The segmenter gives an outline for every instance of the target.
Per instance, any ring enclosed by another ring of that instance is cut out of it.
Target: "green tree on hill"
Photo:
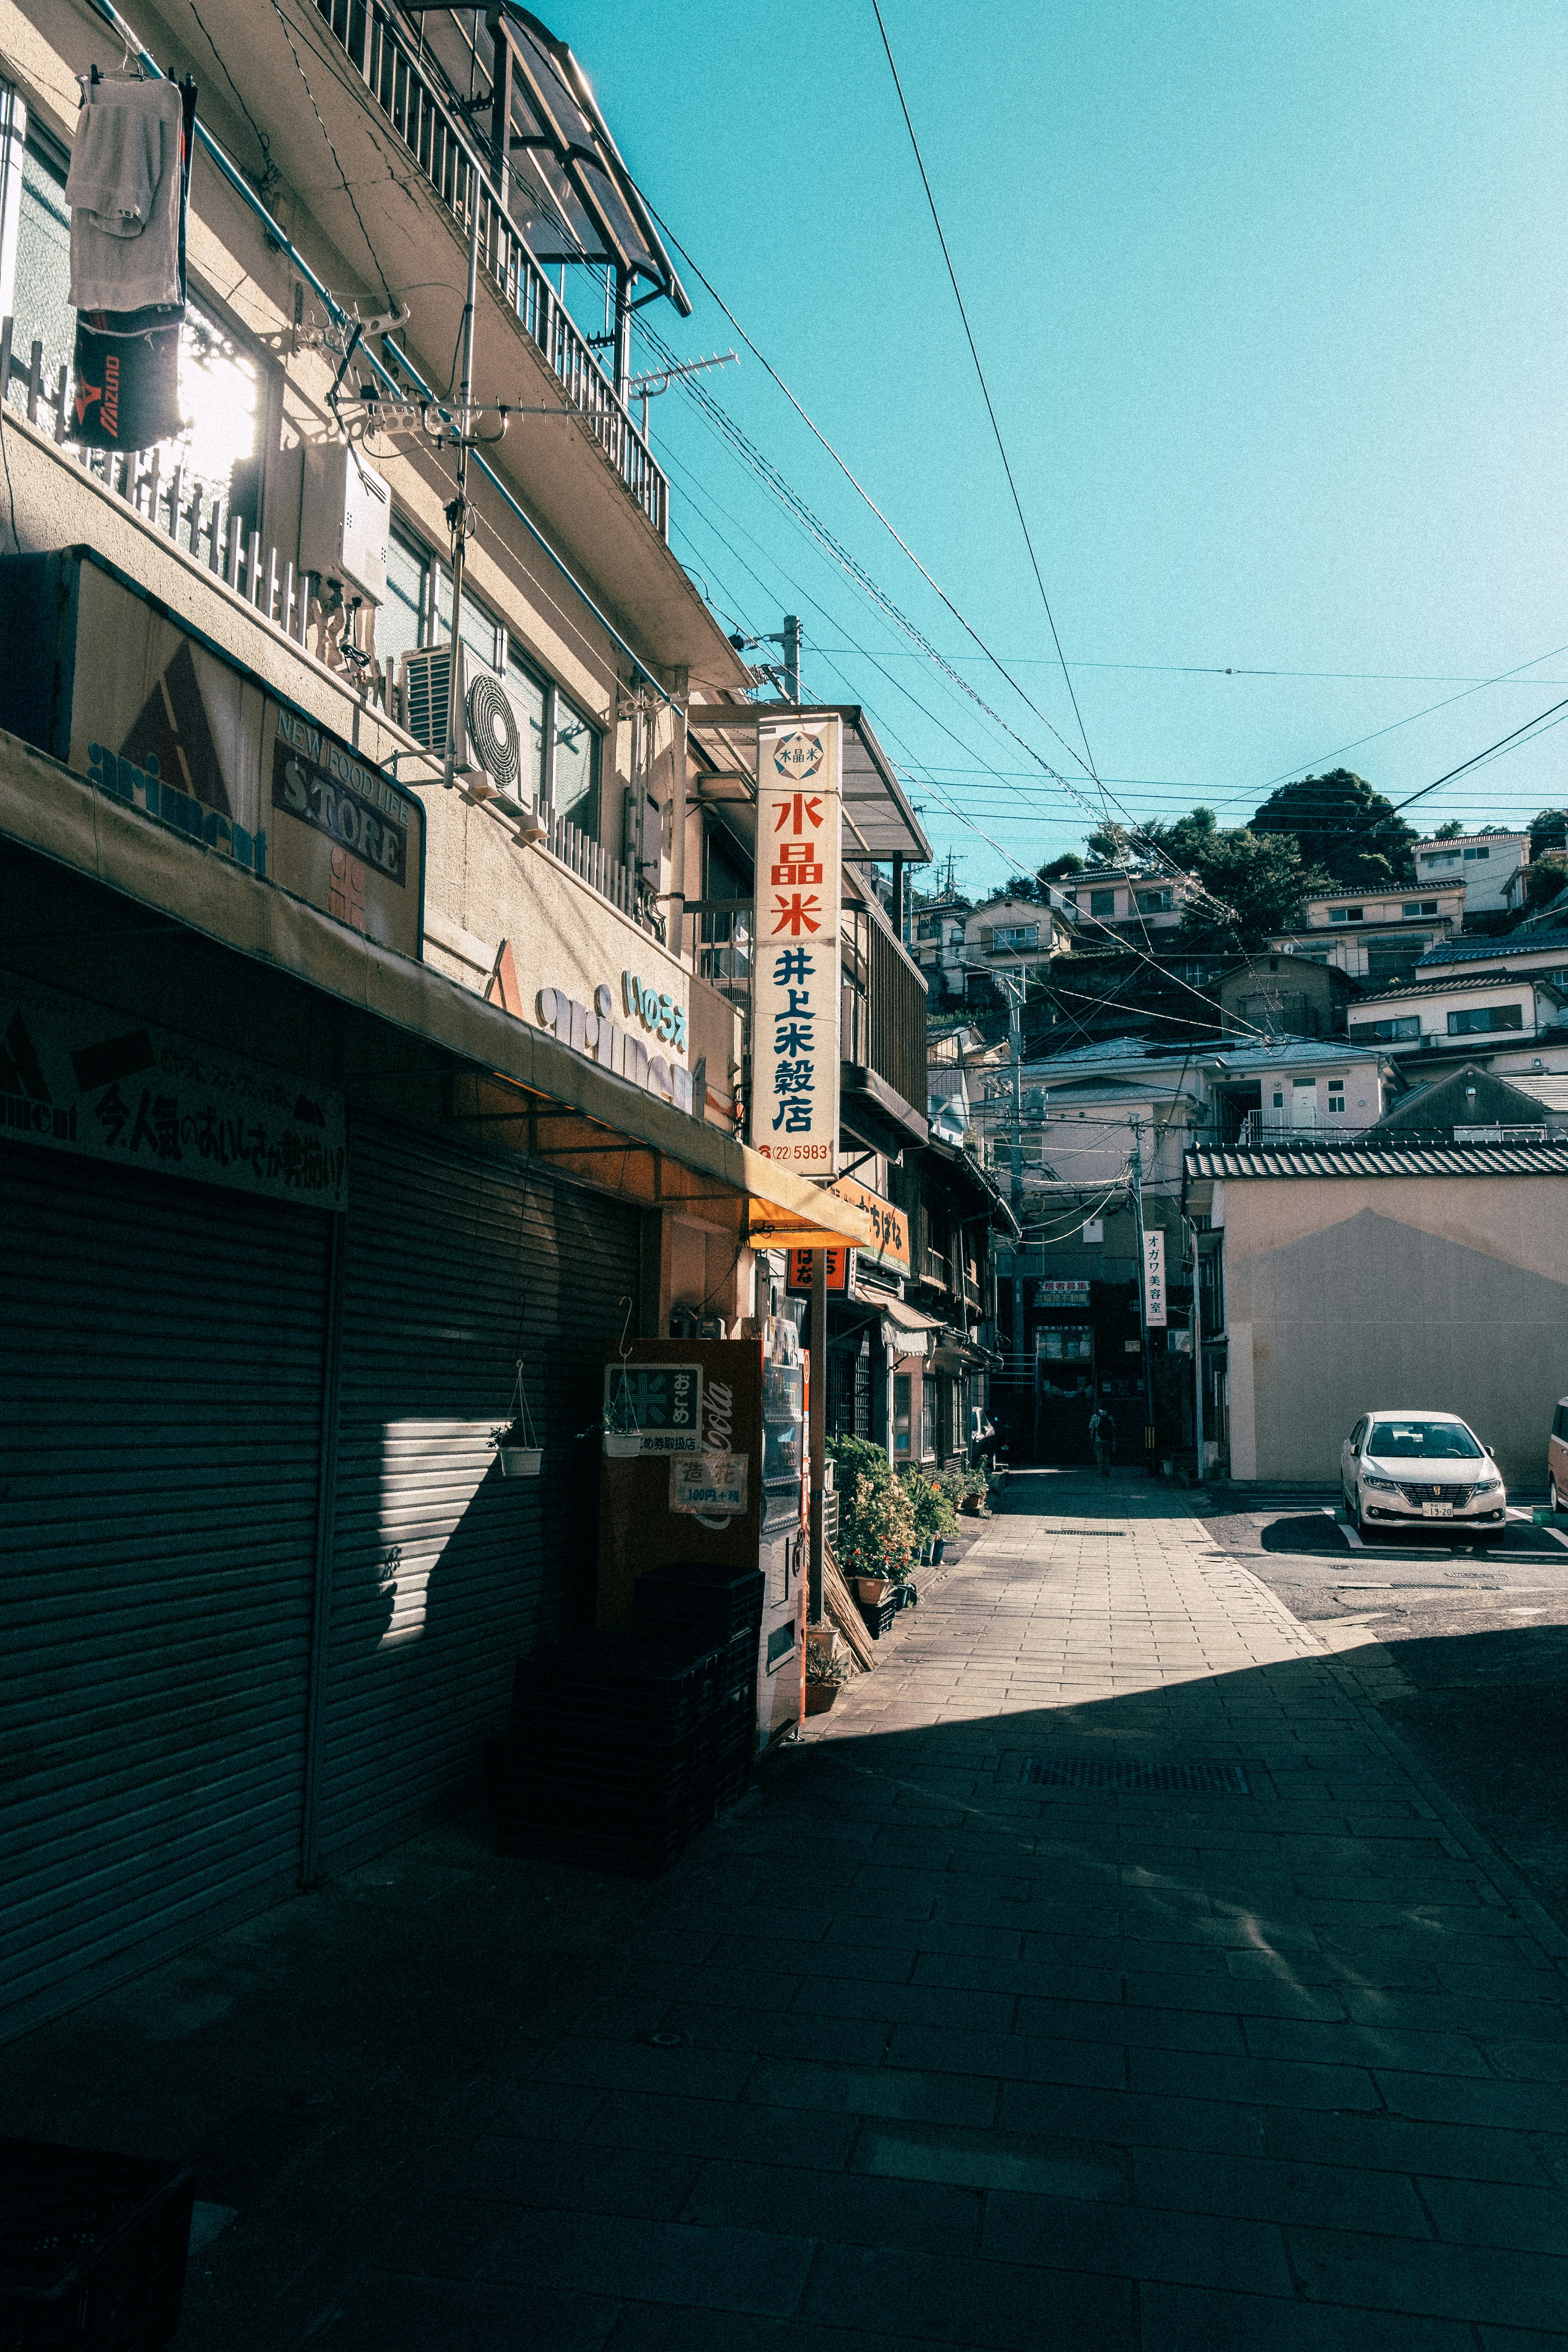
[[[1361,777],[1339,768],[1325,774],[1300,779],[1276,790],[1255,814],[1251,830],[1259,836],[1290,835],[1296,840],[1304,867],[1317,868],[1333,878],[1329,886],[1353,889],[1403,887],[1415,882],[1414,845],[1418,834],[1395,813],[1392,803]]]

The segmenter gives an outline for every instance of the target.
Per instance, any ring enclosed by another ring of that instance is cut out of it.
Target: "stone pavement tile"
[[[590,2143],[604,2147],[813,2167],[823,2170],[847,2167],[860,2126],[858,2116],[794,2107],[763,2106],[744,2102],[706,2102],[644,2094],[611,2093],[584,2136]]]
[[[1330,2110],[1373,2110],[1384,2104],[1371,2074],[1357,2065],[1312,2065],[1273,2058],[1227,2058],[1211,2053],[1188,2055],[1181,2051],[1134,2051],[1131,2055],[1131,2088],[1167,2098],[1212,2098],[1244,2101],[1261,2107],[1326,2107]]]
[[[921,2253],[936,2246],[953,2255],[976,2252],[983,2208],[982,2194],[970,2188],[906,2178],[896,2179],[862,2172],[847,2179],[844,2173],[784,2166],[716,2162],[705,2167],[689,2196],[682,2219],[703,2226],[763,2230],[830,2242]]]
[[[964,1988],[1062,2000],[1120,2003],[1123,1979],[1119,1969],[1061,1966],[1039,1958],[974,1958],[961,1954],[921,1952],[914,1959],[914,1982],[919,1985]]]
[[[1054,2039],[1078,2039],[1137,2047],[1245,2054],[1241,2021],[1231,2012],[1098,2002],[1092,2003],[1025,1997],[1017,2002],[1016,2034]]]
[[[626,2304],[605,2352],[907,2352],[908,2337],[818,2326],[811,2322],[759,2318],[670,2304]],[[548,2337],[535,2338],[539,2352],[556,2352]],[[518,2338],[508,2344],[507,2352],[516,2352],[527,2339]]]
[[[535,2081],[611,2090],[649,2090],[704,2099],[736,2097],[752,2063],[750,2055],[716,2049],[668,2051],[635,2042],[565,2038],[537,2061],[531,2073]]]
[[[1005,2189],[1044,2195],[1126,2203],[1131,2196],[1131,2168],[1127,2150],[1079,2140],[1041,2138],[994,2129],[868,2121],[859,2129],[851,2168],[898,2180],[933,2180],[980,2190]]]
[[[981,2251],[992,2259],[1047,2268],[1100,2272],[1113,2277],[1203,2284],[1220,2277],[1237,2289],[1282,2296],[1291,2294],[1292,2284],[1280,2230],[1270,2223],[1152,2208],[1140,2204],[1112,2207],[997,2190],[987,2197]]]
[[[1411,2179],[1400,2173],[1331,2164],[1288,2163],[1270,2158],[1146,2147],[1136,2149],[1132,2167],[1137,2204],[1336,2229],[1355,2228],[1428,2239],[1434,2231]],[[1548,2195],[1512,2189],[1477,2191],[1483,2196]]]
[[[630,2296],[763,2315],[789,2316],[798,2308],[814,2252],[808,2242],[751,2228],[707,2228],[558,2211],[518,2216],[487,2250],[485,2276],[517,2279],[554,2291]]]
[[[1503,2079],[1562,2084],[1568,2082],[1568,2050],[1560,2040],[1496,2042],[1486,2040],[1486,2056],[1494,2073]]]
[[[795,1954],[801,1979],[863,1979],[870,1970],[883,1983],[901,1983],[910,1979],[915,1971],[918,1954],[913,1945],[879,1947],[875,1963],[867,1961],[867,1946],[837,1942],[797,1948]],[[727,1964],[744,1968],[747,1953],[755,1953],[761,1967],[772,1951],[766,1941],[735,1937],[724,1938],[719,1951]]]
[[[1568,2122],[1568,2110],[1559,2089],[1528,2083],[1447,2079],[1442,2076],[1379,2071],[1374,2080],[1391,2112],[1414,2118],[1476,2125],[1521,2132],[1561,2133]]]
[[[1560,2190],[1531,2189],[1423,2177],[1417,2184],[1441,2240],[1568,2256],[1568,2202]],[[1568,2330],[1567,2307],[1561,2315]]]
[[[795,2055],[806,2046],[822,2057],[850,2064],[877,2064],[884,2054],[889,2029],[879,2018],[847,2017],[826,2011],[797,2018],[793,2011],[752,2011],[700,2009],[693,2005],[676,2005],[665,2013],[660,2029],[686,2034],[696,2051],[748,2053],[752,2057]]]
[[[1289,1973],[1253,1976],[1229,1973],[1130,1969],[1123,1979],[1128,2003],[1159,2008],[1227,2011],[1239,2020],[1255,2017],[1293,2018],[1330,2022],[1345,2018],[1347,2005],[1339,1986],[1300,1981]]]
[[[1568,2260],[1516,2251],[1291,2227],[1286,2234],[1300,2292],[1310,2301],[1356,2305],[1409,2314],[1540,2329],[1552,2326],[1568,2315]]]
[[[1022,1925],[999,1927],[954,1922],[940,1918],[910,1923],[845,1918],[835,1921],[829,1938],[830,1945],[854,1950],[904,1954],[913,1958],[928,1955],[1014,1958],[1019,1957],[1025,1940]]]
[[[805,2315],[839,2326],[889,2329],[905,2345],[940,2343],[976,2352],[1136,2352],[1140,2343],[1136,2290],[1131,2281],[983,2261],[916,2254],[889,2263],[871,2250],[825,2247],[813,2268],[804,2305]]]
[[[1349,2014],[1357,2023],[1407,2030],[1467,2032],[1484,2042],[1514,2041],[1559,2046],[1568,2044],[1568,1979],[1559,1979],[1563,1999],[1555,2004],[1545,1998],[1500,1998],[1479,1993],[1463,1996],[1434,1990],[1399,1989],[1346,1984],[1343,1994]],[[1518,1983],[1504,1978],[1509,1991],[1518,1994]]]
[[[888,1981],[875,1969],[850,1982],[807,1980],[790,2006],[790,2016],[808,2020],[819,2017],[880,2021],[889,2024],[931,2025],[948,2031],[975,2031],[1005,2033],[1013,2029],[1016,2004],[1013,1994]]]
[[[826,2064],[813,2059],[772,2059],[759,2060],[748,2081],[744,2097],[757,2103],[868,2116],[984,2126],[994,2118],[998,2086],[994,2080],[945,2073],[920,2073],[898,2067],[861,2068]]]
[[[963,2032],[923,2026],[896,2026],[889,2039],[887,2056],[889,2069],[910,2068],[995,2079],[999,2082],[1040,2082],[1121,2088],[1126,2080],[1127,2054],[1121,2046],[1106,2042],[1058,2042],[1004,2033]]]
[[[511,2203],[675,2220],[696,2179],[700,2166],[694,2156],[607,2146],[603,2140],[573,2142],[486,2136],[458,2144],[432,2167],[437,2194],[444,2198],[469,2197],[493,2205]],[[423,2200],[429,2192],[423,2181],[415,2194]]]
[[[284,2352],[308,2341],[312,2352],[514,2352],[520,2345],[549,2346],[552,2352],[605,2352],[620,2307],[604,2297],[542,2292],[518,2283],[495,2284],[376,2273],[349,2284],[304,2333],[273,2339]]]
[[[603,2106],[607,2095],[603,2088],[526,2082],[511,2087],[483,2107],[477,2120],[485,2133],[533,2138],[543,2137],[572,2138],[584,2131]]]
[[[1328,2064],[1393,2068],[1410,2072],[1445,2075],[1486,2077],[1489,2071],[1474,2041],[1455,2032],[1427,2032],[1353,2024],[1347,2021],[1321,2022],[1303,2020],[1248,2016],[1244,2023],[1247,2052],[1259,2058],[1301,2060]]]
[[[1142,2321],[1142,2352],[1475,2352],[1475,2336],[1468,2324],[1337,2307],[1203,2288],[1153,2284],[1141,2289]]]

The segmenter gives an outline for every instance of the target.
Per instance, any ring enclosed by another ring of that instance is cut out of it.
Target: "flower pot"
[[[828,1711],[838,1698],[842,1685],[813,1682],[808,1680],[805,1685],[805,1703],[806,1715],[815,1715]]]
[[[879,1606],[888,1599],[893,1588],[889,1579],[861,1577],[855,1580],[858,1599],[868,1606]]]
[[[542,1447],[516,1445],[498,1448],[503,1477],[521,1477],[537,1478],[542,1473]]]
[[[613,1460],[626,1460],[634,1458],[640,1454],[642,1442],[640,1431],[605,1431],[603,1443],[605,1457]]]
[[[894,1594],[895,1606],[900,1610],[918,1604],[919,1597],[918,1590],[911,1582],[906,1581],[898,1587]]]
[[[970,1516],[978,1516],[980,1508],[980,1498],[976,1496],[966,1496],[962,1498],[959,1507],[963,1514]]]
[[[933,1565],[942,1564],[945,1549],[945,1538],[938,1538],[933,1540],[931,1548],[931,1561]]]
[[[1173,1456],[1161,1457],[1161,1470],[1163,1475],[1168,1477],[1173,1474]]]

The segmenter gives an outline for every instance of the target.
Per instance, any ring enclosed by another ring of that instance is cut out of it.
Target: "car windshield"
[[[1479,1458],[1483,1451],[1464,1424],[1449,1421],[1403,1419],[1376,1422],[1372,1430],[1365,1451],[1375,1456],[1398,1459],[1421,1458],[1448,1460]]]

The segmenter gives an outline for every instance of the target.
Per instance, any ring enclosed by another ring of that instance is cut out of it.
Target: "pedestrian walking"
[[[1109,1478],[1117,1433],[1114,1417],[1102,1406],[1098,1408],[1089,1420],[1089,1432],[1093,1445],[1096,1466],[1103,1477]]]

